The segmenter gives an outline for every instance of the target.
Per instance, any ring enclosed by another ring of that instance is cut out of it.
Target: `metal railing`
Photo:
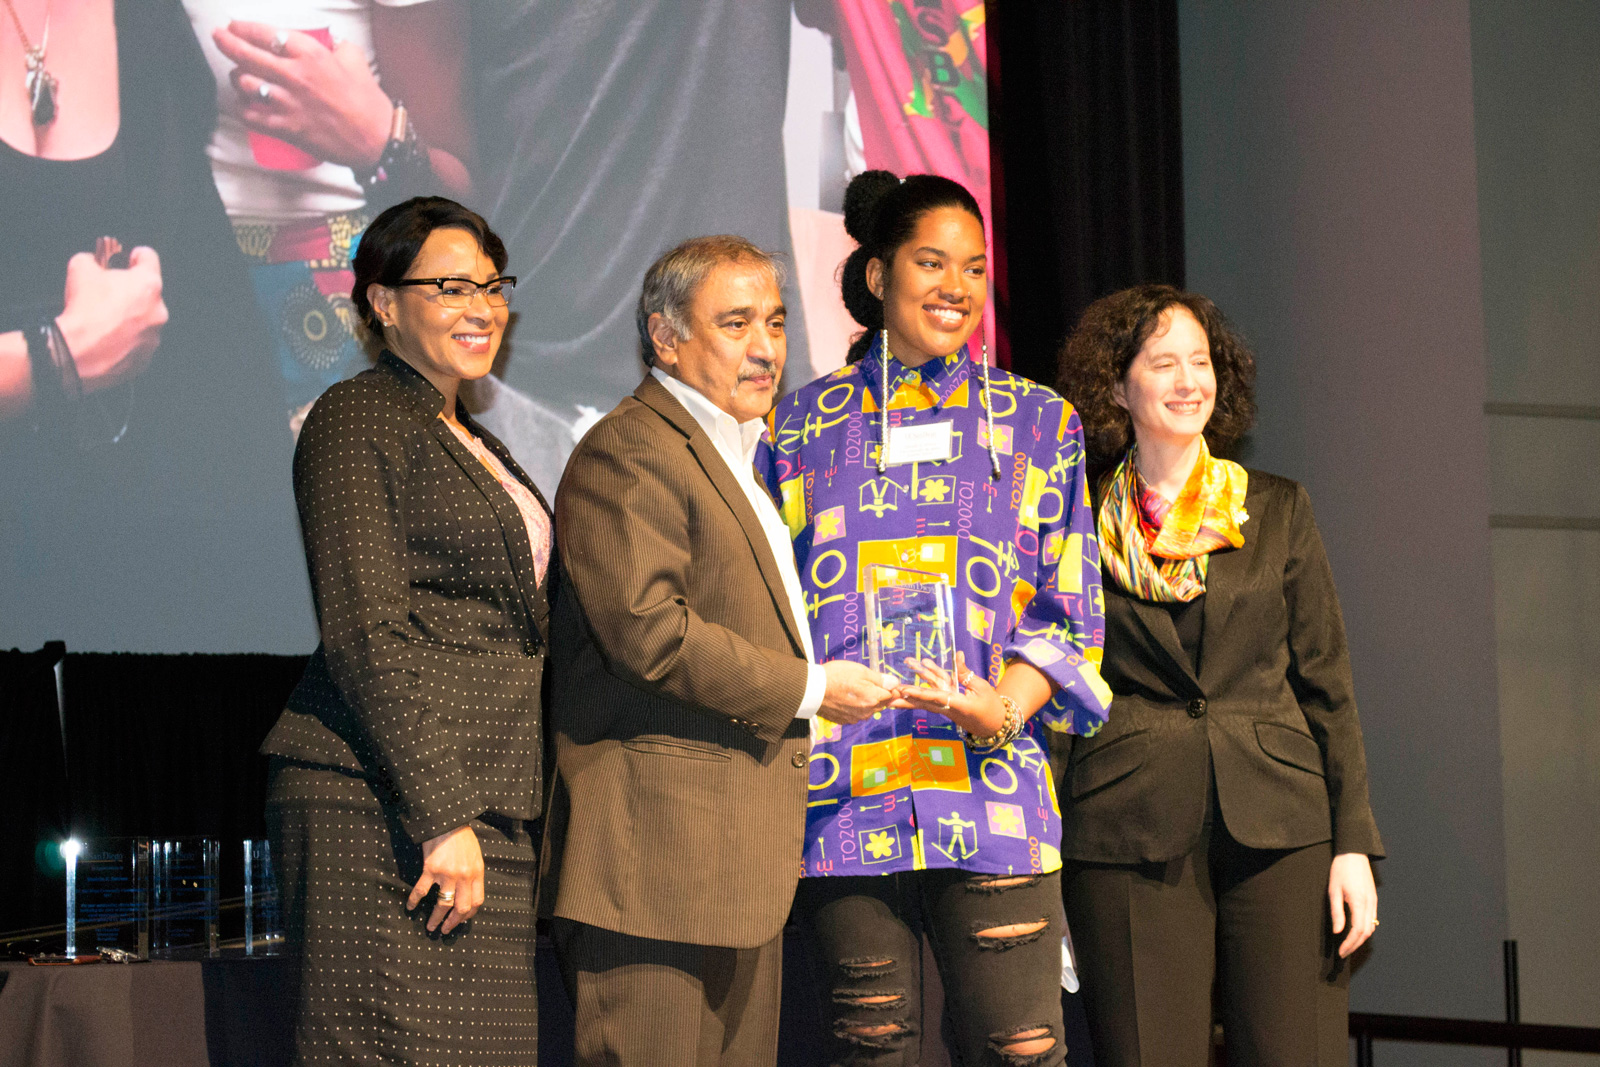
[[[1506,1022],[1351,1012],[1348,1031],[1356,1044],[1356,1067],[1373,1067],[1373,1040],[1383,1040],[1496,1048],[1506,1049],[1508,1067],[1520,1067],[1522,1050],[1555,1051],[1600,1054],[1600,1028],[1521,1023],[1517,941],[1503,941]]]

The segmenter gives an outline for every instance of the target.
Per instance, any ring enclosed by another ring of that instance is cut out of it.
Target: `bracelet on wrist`
[[[62,406],[82,398],[82,385],[75,361],[53,314],[45,313],[34,326],[25,331],[30,367],[35,406],[42,409]]]
[[[62,393],[70,401],[82,400],[83,392],[82,381],[73,355],[55,317],[51,315],[44,324],[49,336],[49,347],[53,362],[60,376]]]
[[[352,168],[353,174],[370,201],[380,192],[385,199],[397,202],[407,196],[425,191],[432,175],[431,162],[427,147],[422,143],[402,101],[395,98],[389,135],[377,162],[372,168]]]
[[[1011,743],[1021,734],[1026,721],[1014,699],[1002,693],[997,693],[1005,712],[1001,726],[991,735],[980,737],[963,733],[966,745],[975,751],[985,752],[993,751]]]

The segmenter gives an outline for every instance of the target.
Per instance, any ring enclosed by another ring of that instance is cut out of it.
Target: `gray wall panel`
[[[1308,484],[1332,559],[1348,623],[1378,819],[1392,857],[1381,865],[1380,910],[1385,924],[1353,987],[1357,1010],[1496,1018],[1501,1010],[1500,945],[1506,927],[1505,868],[1490,563],[1485,387],[1468,15],[1464,2],[1219,6],[1181,0],[1188,275],[1191,287],[1211,295],[1256,344],[1262,416],[1248,460]],[[1496,1054],[1397,1045],[1381,1054],[1384,1063],[1495,1062]]]
[[[1493,533],[1510,932],[1519,942],[1523,1018],[1532,1022],[1600,1026],[1600,803],[1600,535],[1600,185],[1600,109],[1600,8],[1587,0],[1472,0],[1472,47],[1489,392],[1492,497],[1501,527]],[[1593,1057],[1528,1053],[1527,1064],[1579,1066]],[[1504,527],[1575,520],[1591,524],[1587,531]],[[1546,405],[1544,418],[1509,415],[1527,404]]]

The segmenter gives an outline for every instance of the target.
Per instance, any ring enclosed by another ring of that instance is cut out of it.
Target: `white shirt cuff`
[[[810,664],[808,670],[808,681],[799,708],[796,713],[796,718],[808,720],[814,718],[819,710],[825,694],[826,686],[826,673],[823,666],[816,664]]]

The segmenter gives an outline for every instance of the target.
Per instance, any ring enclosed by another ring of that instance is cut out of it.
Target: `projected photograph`
[[[0,311],[0,648],[62,639],[74,650],[304,652],[316,641],[288,475],[295,435],[323,389],[368,367],[375,354],[352,312],[350,260],[369,221],[386,206],[420,193],[450,196],[483,213],[505,240],[519,286],[496,371],[465,390],[466,403],[551,497],[573,444],[641,378],[633,311],[643,270],[663,250],[693,234],[735,232],[785,257],[790,388],[839,366],[856,331],[838,295],[836,271],[853,246],[841,221],[844,186],[863,169],[940,173],[963,182],[989,207],[984,6],[964,0],[642,0],[625,5],[541,0],[122,0],[53,27],[94,46],[91,70],[53,71],[0,92],[0,236],[7,248]],[[19,26],[43,26],[46,4],[18,1]],[[2,60],[28,48],[8,27]]]

